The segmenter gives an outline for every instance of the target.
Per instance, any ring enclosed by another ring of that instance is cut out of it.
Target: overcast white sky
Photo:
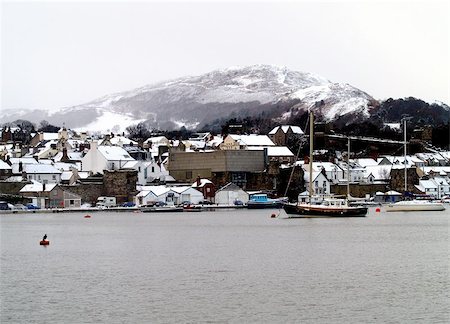
[[[316,73],[335,82],[349,83],[379,99],[413,96],[429,101],[439,100],[450,104],[449,1],[424,0],[419,2],[403,1],[305,1],[277,2],[236,1],[218,2],[210,0],[201,2],[107,1],[90,2],[43,1],[1,1],[1,108],[42,108],[51,109],[80,104],[110,93],[128,90],[155,82],[187,75],[196,75],[220,68],[239,65],[270,64],[285,66],[294,70]]]

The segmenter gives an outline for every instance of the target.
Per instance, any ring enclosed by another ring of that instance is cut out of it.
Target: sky
[[[381,100],[389,98],[416,97],[429,102],[440,101],[450,104],[450,49],[450,2],[429,0],[419,1],[378,1],[374,0],[346,1],[180,1],[176,2],[136,1],[14,1],[2,0],[1,5],[1,109],[54,109],[86,103],[104,95],[128,90],[161,81],[189,75],[198,75],[226,67],[265,64],[285,66],[293,70],[315,73],[334,82],[348,83]]]

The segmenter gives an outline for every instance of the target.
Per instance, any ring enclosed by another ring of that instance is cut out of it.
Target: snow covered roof
[[[101,145],[99,146],[98,147],[98,151],[104,156],[106,160],[113,161],[131,161],[135,160],[128,154],[128,152],[121,147],[115,146],[107,146]]]
[[[275,146],[275,145],[270,138],[266,135],[258,135],[254,134],[250,135],[235,135],[231,134],[229,136],[240,143],[240,145],[253,146]]]
[[[389,196],[398,195],[396,196],[401,195],[399,196],[403,195],[399,192],[392,190],[385,192],[385,195],[391,195]]]
[[[151,137],[144,141],[144,143],[149,144],[147,143],[152,142],[153,145],[166,145],[170,142],[169,141],[165,136],[159,136],[155,137]]]
[[[12,167],[8,164],[2,160],[0,160],[0,170],[12,170]]]
[[[309,182],[310,176],[309,172],[305,172],[304,175],[304,180],[305,182]],[[322,173],[320,172],[313,172],[312,175],[313,181],[315,181],[317,177]]]
[[[362,167],[371,166],[379,165],[377,164],[379,163],[375,160],[371,158],[360,158],[360,159],[353,160]]]
[[[210,180],[206,179],[200,179],[200,185],[197,184],[197,181],[196,181],[190,186],[193,188],[199,188],[203,187],[207,184],[212,184],[212,182]]]
[[[430,180],[419,180],[419,182],[420,186],[421,186],[426,189],[434,189],[438,187],[436,183],[434,181]]]
[[[147,192],[146,196],[148,193],[148,192],[152,192],[155,196],[160,196],[172,190],[168,187],[163,185],[160,186],[142,186],[140,190],[142,191],[140,192]]]
[[[110,139],[110,143],[114,145],[120,145],[118,146],[125,145],[138,145],[138,142],[132,140],[128,138],[121,136],[115,136],[111,138]]]
[[[62,172],[61,176],[61,180],[66,181],[71,180],[69,179],[73,176],[73,172],[71,171],[66,171]]]
[[[401,124],[399,123],[384,123],[384,126],[391,128],[391,129],[400,131],[401,129]]]
[[[176,187],[171,187],[172,191],[173,191],[180,194],[190,189],[198,191],[190,186],[178,186]]]
[[[217,192],[222,191],[226,191],[224,190],[231,191],[244,191],[240,187],[235,184],[231,182],[229,182],[229,183],[222,187],[218,190],[217,191]]]
[[[61,174],[62,172],[54,167],[54,166],[46,164],[26,164],[28,165],[24,165],[24,171],[28,174]]]
[[[373,175],[375,180],[386,180],[390,178],[390,174],[392,166],[390,165],[369,165],[371,166],[366,166],[364,169],[364,176],[368,177],[371,173]]]
[[[42,137],[42,140],[47,141],[54,140],[58,140],[58,135],[59,137],[58,133],[54,133],[42,132],[44,133],[40,133]]]
[[[43,184],[36,181],[34,181],[32,182],[34,183],[25,185],[20,191],[21,193],[32,192],[41,192],[43,191],[48,192],[52,190],[57,184],[54,183],[48,184],[45,185],[45,190],[43,190],[44,185]]]
[[[299,126],[286,125],[284,126],[277,126],[272,129],[269,133],[269,135],[274,135],[281,127],[282,132],[286,134],[290,128],[294,134],[300,134],[298,135],[305,134]]]
[[[267,149],[267,155],[272,157],[281,156],[285,157],[286,156],[291,156],[293,157],[294,155],[287,146],[252,146],[247,148],[249,150],[258,150]]]
[[[10,158],[10,162],[13,164],[20,164],[18,163],[22,162],[22,164],[37,164],[39,163],[35,158],[31,157],[24,157],[20,158]]]

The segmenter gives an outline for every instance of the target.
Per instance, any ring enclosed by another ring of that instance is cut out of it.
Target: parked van
[[[100,196],[102,197],[98,197],[96,205],[97,207],[104,208],[115,207],[116,205],[116,198],[114,197],[108,197]]]

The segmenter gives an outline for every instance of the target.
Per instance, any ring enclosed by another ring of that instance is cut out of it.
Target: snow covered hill
[[[311,108],[315,111],[316,116],[328,121],[344,116],[357,116],[365,118],[369,117],[371,105],[376,101],[366,93],[350,85],[334,83],[314,74],[294,71],[281,67],[265,65],[255,65],[246,67],[235,67],[215,71],[199,76],[190,76],[146,86],[129,91],[108,95],[85,104],[64,108],[55,113],[44,115],[38,120],[30,120],[36,122],[45,119],[52,123],[60,125],[64,122],[70,128],[100,131],[123,131],[126,126],[141,121],[148,121],[150,125],[164,129],[183,127],[192,128],[204,125],[220,118],[227,119],[230,115],[239,116],[256,116],[264,112],[281,122]],[[26,120],[26,114],[19,117]]]

